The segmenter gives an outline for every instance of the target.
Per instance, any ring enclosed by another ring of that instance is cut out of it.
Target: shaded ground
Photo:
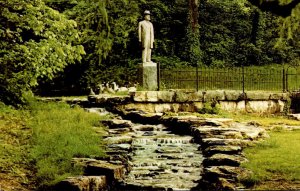
[[[275,179],[273,180],[267,181],[261,182],[261,183],[257,185],[252,188],[254,190],[300,190],[300,181],[290,181],[279,179]]]
[[[0,191],[21,191],[34,190],[34,182],[33,184],[34,177],[33,175],[34,173],[30,166],[30,162],[28,159],[28,148],[29,142],[31,135],[31,130],[25,126],[26,114],[15,112],[8,112],[6,113],[0,112]]]

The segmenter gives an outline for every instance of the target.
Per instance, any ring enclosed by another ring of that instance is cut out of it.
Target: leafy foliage
[[[40,0],[29,1],[25,0],[9,0],[11,1],[0,0],[0,40],[0,64],[1,68],[0,75],[0,90],[1,92],[0,99],[7,103],[19,103],[24,101],[23,97],[23,93],[32,87],[37,85],[38,78],[48,78],[52,79],[57,72],[62,71],[69,63],[73,63],[81,59],[81,55],[85,53],[81,45],[76,46],[72,43],[80,37],[76,28],[78,23],[68,19],[57,11],[48,7]]]
[[[26,0],[16,1],[0,0],[1,10],[0,27],[1,49],[0,54],[1,64],[0,80],[1,99],[8,103],[19,101],[24,91],[29,90],[35,85],[40,84],[38,88],[40,93],[49,89],[62,90],[68,93],[74,92],[85,93],[88,87],[95,87],[99,83],[115,81],[120,85],[137,80],[137,65],[140,61],[141,53],[137,37],[137,24],[142,18],[143,11],[147,9],[152,13],[151,19],[155,29],[155,41],[153,53],[153,60],[167,66],[169,58],[169,66],[180,67],[184,65],[194,66],[196,63],[205,66],[228,67],[246,65],[269,65],[274,63],[298,65],[299,59],[299,4],[292,8],[289,15],[283,18],[264,11],[261,5],[270,1],[260,1],[256,4],[251,0],[214,0],[192,1],[197,4],[191,12],[189,1],[183,0],[130,0],[88,0],[38,0],[30,1]],[[292,0],[273,1],[280,7],[291,4]]]

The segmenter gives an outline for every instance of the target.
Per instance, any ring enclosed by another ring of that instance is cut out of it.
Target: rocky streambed
[[[258,127],[254,124],[237,123],[230,119],[214,118],[202,118],[186,113],[182,115],[170,116],[160,113],[147,113],[142,111],[130,110],[114,110],[117,115],[114,119],[102,121],[108,128],[105,136],[108,157],[105,161],[92,159],[75,159],[75,162],[83,165],[85,169],[85,175],[76,178],[81,180],[86,177],[85,183],[86,187],[78,190],[234,190],[243,188],[239,181],[241,177],[249,172],[239,165],[247,160],[242,153],[243,148],[252,144],[266,137],[266,131],[262,128]],[[77,177],[73,177],[68,180],[64,181],[64,185],[72,184],[73,188],[81,184],[73,180]],[[98,108],[89,108],[87,111],[94,112],[102,111]],[[96,178],[101,176],[98,183],[95,183]],[[63,190],[68,190],[66,185]]]
[[[121,119],[117,120],[103,122],[111,128],[108,130],[109,134],[105,140],[108,142],[107,149],[112,161],[117,164],[122,163],[122,159],[127,158],[128,173],[125,175],[120,187],[124,189],[143,189],[145,188],[154,189],[191,190],[197,186],[201,178],[203,156],[198,144],[194,143],[193,137],[188,135],[177,135],[172,133],[171,129],[163,125],[135,124],[130,121]],[[123,155],[120,159],[120,154]]]

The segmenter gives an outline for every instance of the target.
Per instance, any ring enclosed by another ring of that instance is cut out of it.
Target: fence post
[[[283,68],[283,74],[282,72],[283,78],[283,83],[282,81],[283,85],[283,92],[286,92],[286,81],[287,77],[286,79],[286,73],[284,67]]]
[[[157,91],[160,91],[160,64],[158,61],[157,66]]]
[[[199,87],[199,83],[198,85],[199,81],[199,77],[198,74],[199,76],[198,72],[199,74],[198,69],[198,62],[196,65],[196,90],[198,93]]]
[[[244,64],[242,64],[242,85],[243,97],[245,94],[245,75],[244,68]]]
[[[289,67],[288,66],[285,74],[286,78],[285,76],[286,86],[286,90],[289,91],[289,88],[288,77],[289,79],[288,75],[289,71]]]

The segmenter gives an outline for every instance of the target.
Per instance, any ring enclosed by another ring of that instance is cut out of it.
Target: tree
[[[187,30],[186,35],[188,47],[187,50],[189,57],[188,61],[192,63],[194,65],[198,65],[201,61],[202,55],[201,57],[200,41],[199,20],[198,22],[199,16],[199,10],[198,10],[200,3],[198,0],[189,0],[189,7],[188,20],[190,21],[187,27]]]
[[[263,11],[270,11],[270,12],[279,16],[286,17],[291,16],[293,10],[300,4],[300,0],[289,0],[286,4],[286,1],[281,0],[248,0],[250,3],[256,6],[262,10]],[[297,9],[299,9],[298,7]]]
[[[281,39],[279,41],[281,44],[282,38],[292,39],[295,32],[296,33],[300,34],[300,0],[247,0],[251,3],[256,6],[263,11],[268,11],[276,15],[283,17],[280,28],[281,29],[280,34]]]
[[[23,94],[38,84],[38,78],[47,78],[52,79],[56,74],[64,69],[67,65],[78,61],[85,52],[81,45],[74,45],[74,43],[79,37],[77,29],[77,24],[74,20],[69,20],[63,15],[47,6],[40,0],[0,0],[0,64],[1,68],[0,75],[0,100],[9,104],[16,104],[25,102]]]
[[[124,71],[116,69],[123,65],[130,58],[128,52],[130,41],[132,41],[132,34],[136,28],[139,13],[137,0],[129,2],[125,0],[106,0],[102,1],[94,0],[87,1],[81,0],[78,4],[71,9],[69,9],[64,12],[68,17],[77,21],[81,35],[79,43],[83,45],[87,54],[83,59],[77,71],[82,74],[78,80],[81,87],[88,86],[92,87],[108,79],[112,80],[120,81],[115,74],[120,72],[124,73]]]
[[[200,30],[201,42],[201,49],[203,53],[203,62],[205,65],[223,67],[246,65],[265,65],[277,63],[287,63],[296,57],[295,51],[297,47],[296,43],[292,44],[282,38],[283,42],[282,48],[276,47],[279,41],[280,25],[282,18],[279,17],[268,12],[263,12],[245,0],[211,0],[207,1],[202,1],[199,12],[200,14],[201,26]],[[295,42],[297,39],[295,35]]]

